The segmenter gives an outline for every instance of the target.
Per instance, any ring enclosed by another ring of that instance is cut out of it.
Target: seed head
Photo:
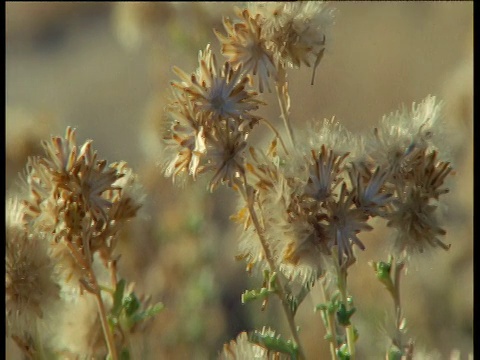
[[[32,233],[27,224],[23,221],[24,207],[16,198],[7,201],[6,245],[6,297],[7,331],[14,335],[23,336],[24,332],[30,333],[34,329],[35,319],[41,319],[46,309],[53,305],[55,301],[59,296],[59,288],[54,279],[54,266],[48,253],[48,243],[38,234]]]
[[[243,332],[238,335],[236,339],[224,344],[223,350],[219,357],[219,360],[230,360],[253,359],[265,360],[269,359],[268,353],[267,349],[253,343],[248,340],[248,334],[245,332]]]
[[[223,22],[227,35],[225,36],[217,31],[214,31],[222,45],[222,53],[228,60],[236,70],[241,67],[246,73],[250,73],[258,78],[258,86],[260,93],[264,92],[265,86],[271,93],[270,82],[271,76],[275,79],[277,72],[274,60],[274,52],[268,45],[268,39],[265,37],[261,23],[263,19],[260,14],[254,16],[247,9],[241,10],[237,8],[235,10],[239,20],[234,22],[228,18],[224,18]]]

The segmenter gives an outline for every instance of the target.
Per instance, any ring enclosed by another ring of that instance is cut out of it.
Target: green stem
[[[347,291],[347,267],[341,266],[337,269],[338,273],[337,284],[341,295],[341,299],[344,306],[347,311],[351,310],[348,300]],[[351,324],[345,327],[347,340],[347,344],[349,351],[350,356],[350,360],[355,360],[356,355],[355,348],[355,337],[354,328]]]
[[[396,346],[405,351],[405,360],[413,360],[413,343],[404,344],[404,336],[403,321],[402,317],[403,317],[401,304],[400,293],[400,278],[403,268],[404,270],[405,263],[401,261],[395,261],[393,284],[393,288],[392,295],[394,302],[395,312],[395,316],[396,334],[394,342]]]
[[[93,276],[94,287],[96,290],[94,294],[96,299],[99,314],[102,326],[105,339],[110,357],[111,360],[117,360],[118,358],[114,339],[107,319],[106,312],[103,301],[101,297],[101,293],[98,285],[95,278]]]
[[[326,325],[327,331],[331,336],[330,344],[329,345],[331,357],[332,360],[338,360],[337,353],[337,348],[338,348],[336,328],[335,315],[336,314],[332,313],[327,309],[326,313],[327,315],[326,319],[327,323]],[[324,300],[325,300],[325,304],[329,304],[331,300],[327,294],[325,287],[324,281],[321,281],[321,288]]]
[[[92,263],[93,257],[90,250],[90,243],[88,238],[83,241],[83,245],[85,254],[84,259],[87,261],[84,261],[85,266],[84,267],[88,272],[91,283],[92,292],[95,297],[104,335],[108,350],[109,355],[111,360],[118,360],[118,357],[117,353],[114,338],[110,326],[107,319],[107,315],[102,297],[101,296],[101,289],[99,285],[95,274],[93,270]]]
[[[395,262],[394,275],[394,283],[393,296],[395,312],[395,316],[396,336],[397,346],[402,346],[403,341],[401,329],[402,315],[400,296],[400,279],[401,271],[403,267],[403,263],[399,263]]]

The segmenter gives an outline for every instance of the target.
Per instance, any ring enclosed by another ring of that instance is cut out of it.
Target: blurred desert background
[[[222,16],[233,16],[233,3],[213,3],[6,2],[6,174],[7,196],[17,191],[18,175],[30,155],[43,154],[39,142],[53,135],[64,135],[66,126],[76,127],[79,144],[90,138],[100,157],[110,162],[124,160],[136,171],[148,195],[140,217],[131,222],[119,246],[121,276],[135,283],[137,291],[165,304],[166,309],[157,316],[147,334],[140,341],[141,359],[213,359],[226,343],[242,331],[271,325],[288,338],[289,331],[275,301],[261,314],[258,303],[241,304],[240,295],[245,289],[259,286],[261,279],[248,277],[244,270],[245,264],[234,260],[239,228],[228,219],[236,207],[235,195],[222,187],[212,194],[206,191],[206,178],[181,189],[164,178],[158,166],[160,131],[170,80],[175,78],[172,65],[191,73],[197,66],[197,53],[209,42],[217,53],[220,47],[211,28],[223,31]],[[446,155],[457,173],[449,179],[450,193],[444,196],[443,223],[447,233],[445,242],[453,245],[448,252],[438,250],[414,261],[402,283],[403,299],[410,334],[416,339],[419,359],[450,359],[452,353],[460,353],[463,360],[473,351],[473,2],[331,2],[337,11],[326,52],[315,78],[315,85],[310,85],[311,70],[307,68],[289,71],[293,125],[300,128],[308,120],[335,117],[352,132],[368,131],[383,115],[422,100],[431,93],[444,101],[444,115],[449,127],[445,142]],[[382,358],[387,341],[382,328],[392,312],[392,302],[366,262],[386,260],[385,231],[381,228],[361,237],[367,247],[349,273],[350,290],[358,310],[352,320],[359,330],[358,359]],[[315,288],[299,310],[298,319],[305,348],[312,359],[329,355],[320,314],[312,315],[312,308],[323,300]],[[272,94],[265,94],[264,100],[272,104],[263,111],[272,121],[280,124],[278,106]],[[20,359],[16,346],[7,340],[6,359]]]

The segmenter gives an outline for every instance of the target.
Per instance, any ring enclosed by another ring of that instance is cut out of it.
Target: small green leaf
[[[131,316],[132,315],[140,308],[141,304],[140,302],[134,293],[132,293],[128,295],[123,299],[123,306],[125,310],[127,316]]]
[[[380,261],[377,265],[377,277],[381,280],[383,281],[387,279],[390,279],[391,264]]]
[[[351,316],[355,313],[356,309],[356,308],[353,307],[352,309],[348,310],[344,304],[340,303],[337,312],[337,319],[340,325],[344,326],[348,326],[351,324],[350,321]]]
[[[108,314],[107,317],[108,322],[110,326],[110,327],[115,328],[118,324],[118,317],[114,316],[110,314]]]
[[[121,352],[119,358],[121,360],[130,360],[130,354],[128,350],[129,349],[123,348]]]
[[[276,291],[265,288],[261,288],[260,290],[247,290],[243,293],[241,298],[242,304],[246,304],[245,303],[253,300],[262,299],[262,300],[268,297],[270,294],[275,293],[275,292]]]
[[[387,352],[387,360],[401,360],[403,355],[402,351],[396,346],[395,345],[391,345]]]
[[[164,309],[164,305],[162,303],[158,303],[153,306],[143,311],[136,313],[130,318],[131,320],[131,324],[133,325],[139,322],[148,318],[152,317],[160,312],[160,311]]]
[[[249,341],[266,348],[272,351],[284,353],[290,355],[292,360],[298,359],[298,347],[293,341],[281,339],[280,336],[277,336],[273,333],[269,334],[261,332],[256,331],[249,334]]]
[[[120,314],[122,307],[122,301],[123,299],[126,282],[123,278],[117,284],[114,295],[114,302],[113,307],[111,311],[111,314],[117,318]]]
[[[343,344],[337,351],[337,355],[340,360],[350,360],[350,355],[347,344]]]
[[[379,261],[381,262],[370,262],[370,264],[373,268],[375,272],[377,279],[379,279],[382,284],[384,284],[388,291],[393,294],[395,288],[392,279],[391,275],[392,265],[392,257],[391,259],[390,257],[388,262]]]

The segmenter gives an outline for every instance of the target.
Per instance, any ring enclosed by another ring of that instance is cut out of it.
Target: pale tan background
[[[143,358],[201,359],[214,357],[223,344],[242,330],[274,323],[288,335],[284,323],[273,320],[274,307],[255,320],[250,317],[257,305],[240,306],[240,294],[249,284],[258,285],[258,281],[246,279],[242,263],[234,262],[236,229],[227,219],[235,207],[233,195],[222,189],[212,195],[203,192],[204,183],[195,184],[194,188],[179,189],[163,178],[156,164],[158,157],[157,133],[170,79],[174,78],[171,68],[174,64],[189,72],[196,68],[197,54],[209,41],[218,52],[219,46],[210,28],[222,29],[220,16],[233,14],[229,3],[135,4],[123,8],[113,3],[6,3],[7,189],[13,193],[16,173],[22,169],[27,156],[39,152],[39,140],[63,133],[67,124],[77,128],[79,142],[91,138],[101,157],[111,161],[125,160],[139,173],[149,195],[141,220],[132,226],[120,247],[122,276],[137,283],[138,289],[165,303],[167,309],[157,319],[144,342]],[[445,139],[445,146],[456,169],[456,176],[449,180],[451,191],[446,197],[445,226],[451,250],[445,253],[438,251],[414,263],[404,280],[404,300],[411,333],[417,340],[418,348],[448,360],[453,349],[461,350],[463,360],[473,349],[473,242],[472,225],[473,203],[473,2],[332,2],[338,11],[326,54],[317,72],[314,86],[310,86],[310,69],[303,69],[290,72],[292,117],[299,128],[307,120],[334,116],[352,131],[366,131],[385,114],[432,94],[445,101],[445,115],[452,132]],[[363,238],[368,249],[360,255],[349,279],[359,313],[353,318],[361,333],[358,343],[360,358],[380,358],[385,341],[380,329],[391,304],[381,286],[375,282],[366,261],[386,259],[382,237],[385,232]],[[311,317],[311,308],[322,299],[315,290],[298,315],[306,348],[313,358],[326,349],[320,318]],[[267,93],[265,97],[273,105],[264,112],[275,122],[278,115],[275,99]],[[14,359],[17,352],[9,345],[10,359]]]

